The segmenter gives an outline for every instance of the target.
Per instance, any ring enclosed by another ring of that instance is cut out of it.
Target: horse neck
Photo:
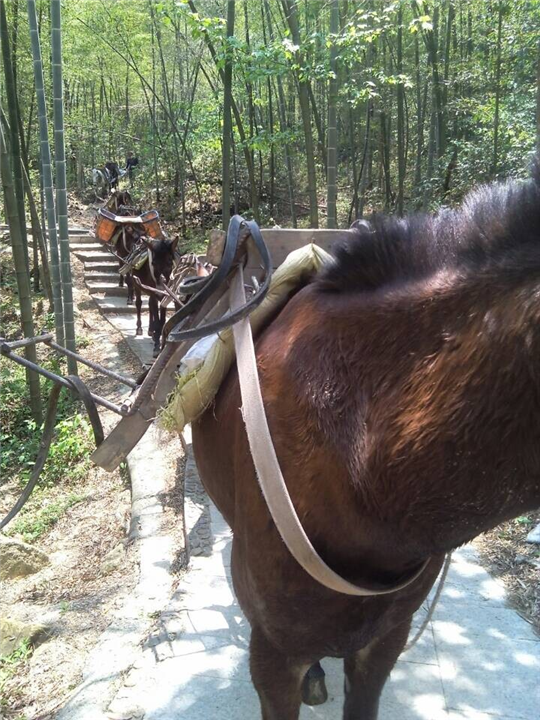
[[[298,335],[298,354],[290,353],[296,377],[302,378],[303,399],[325,444],[341,464],[349,486],[363,511],[394,529],[403,542],[418,549],[447,550],[508,518],[540,505],[540,385],[537,359],[540,355],[540,328],[530,292],[527,300],[521,290],[479,284],[433,293],[432,289],[407,300],[406,293],[374,298],[318,295],[316,304],[302,310],[308,326]]]

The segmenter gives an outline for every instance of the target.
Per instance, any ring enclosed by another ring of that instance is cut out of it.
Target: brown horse
[[[120,216],[140,216],[140,210],[134,207],[132,197],[128,191],[113,191],[104,206],[104,208]],[[129,255],[140,236],[133,226],[127,225],[122,228],[122,231],[114,247],[114,254],[118,257],[120,270],[123,266],[123,262]],[[132,305],[134,301],[134,291],[132,278],[129,273],[125,278],[128,291],[127,300],[127,305]],[[124,275],[120,273],[119,280],[119,287],[124,287]]]
[[[162,293],[159,292],[164,283],[168,283],[175,263],[175,253],[178,237],[171,239],[165,238],[158,239],[150,238],[142,238],[148,249],[148,260],[138,269],[133,269],[133,276],[139,280],[140,284],[135,284],[135,302],[137,313],[137,324],[136,335],[142,334],[141,313],[142,301],[141,292],[145,292],[149,298],[149,319],[148,334],[152,337],[154,345],[153,353],[156,358],[161,348],[161,336],[166,318],[166,307],[161,306]]]
[[[428,594],[446,553],[495,525],[540,506],[540,167],[530,181],[482,188],[468,196],[460,210],[403,219],[379,218],[357,227],[357,239],[336,249],[334,262],[295,295],[259,336],[256,348],[261,385],[272,438],[294,506],[311,541],[326,563],[348,580],[367,587],[374,583],[390,585],[431,559],[418,580],[394,594],[364,598],[338,594],[318,584],[292,558],[276,530],[257,483],[240,410],[241,404],[236,368],[231,369],[213,404],[193,427],[194,451],[205,487],[233,530],[232,574],[236,595],[251,625],[251,673],[265,720],[292,720],[298,717],[306,671],[325,656],[345,658],[345,719],[376,720],[381,690],[407,639],[413,614]]]
[[[154,344],[154,358],[159,354],[162,330],[166,316],[166,308],[159,306],[163,293],[158,290],[161,283],[169,281],[175,262],[175,255],[178,237],[172,240],[165,237],[157,238],[147,237],[145,228],[137,224],[127,224],[122,227],[120,234],[112,252],[118,259],[121,272],[130,257],[146,248],[147,260],[138,268],[134,267],[127,273],[120,272],[119,286],[122,288],[125,276],[128,292],[127,305],[135,303],[137,315],[136,335],[142,335],[142,292],[149,296],[149,318],[148,335],[152,337]],[[104,207],[119,216],[140,216],[140,210],[134,207],[130,193],[127,191],[113,192]],[[139,281],[135,284],[134,277]]]

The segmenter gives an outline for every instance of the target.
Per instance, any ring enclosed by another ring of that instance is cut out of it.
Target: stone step
[[[119,268],[119,264],[117,260],[112,259],[108,253],[106,260],[89,260],[85,261],[85,273],[94,271],[99,272],[104,272],[109,273],[114,272],[118,273]]]
[[[118,267],[118,262],[110,253],[105,250],[99,249],[86,250],[80,249],[74,250],[71,247],[71,251],[80,259],[85,262],[104,262],[111,261],[116,262]]]
[[[94,297],[101,311],[105,313],[118,314],[135,314],[136,310],[135,306],[127,306],[125,298],[121,297],[107,296],[109,297],[102,297],[95,295]],[[148,302],[147,298],[143,297],[143,301],[142,308],[144,312],[148,307]]]
[[[91,244],[96,242],[96,239],[94,235],[90,233],[91,234],[86,234],[74,235],[70,234],[69,239],[70,245],[77,244]]]
[[[75,252],[78,254],[86,254],[91,255],[95,253],[106,253],[109,257],[113,257],[111,253],[109,252],[108,247],[98,242],[94,241],[93,243],[83,244],[70,244],[70,248],[71,252]]]
[[[89,281],[89,277],[86,277],[86,285],[91,294],[103,294],[106,296],[110,296],[127,297],[127,287],[118,287],[118,281],[114,282],[102,282]]]
[[[74,226],[76,227],[69,227],[68,230],[69,235],[84,235],[89,233],[90,229],[88,228]],[[9,226],[5,224],[0,224],[0,232],[4,231],[9,230]],[[27,225],[27,232],[30,233],[32,232],[32,227]]]
[[[69,235],[85,235],[89,233],[91,233],[91,228],[85,227],[74,227],[72,228],[68,228],[68,231]]]
[[[77,243],[70,243],[70,251],[79,254],[86,254],[96,252],[108,252],[107,248],[100,243],[95,241],[95,240],[91,243],[87,243],[83,244]]]
[[[89,270],[85,270],[85,278],[86,282],[97,283],[101,282],[108,283],[112,283],[118,285],[119,276],[119,272],[113,272]]]

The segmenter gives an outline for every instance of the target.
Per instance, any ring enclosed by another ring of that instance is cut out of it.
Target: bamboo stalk
[[[337,228],[337,97],[338,93],[337,80],[337,51],[335,39],[339,31],[339,9],[338,0],[332,0],[330,11],[330,31],[334,37],[330,53],[330,65],[332,76],[329,82],[328,109],[327,167],[327,228]]]
[[[21,240],[27,269],[29,273],[29,261],[24,198],[24,189],[22,171],[22,162],[19,132],[19,125],[17,92],[11,54],[5,4],[5,0],[0,0],[0,35],[5,82],[5,89],[7,101],[7,112],[9,120],[9,148],[12,159],[13,177],[13,186],[19,219]]]
[[[40,155],[43,183],[43,190],[45,197],[48,236],[49,240],[50,266],[55,322],[55,331],[57,342],[61,345],[65,345],[61,281],[53,185],[50,148],[48,130],[41,49],[38,28],[35,0],[27,0],[27,4],[37,101],[40,136]]]
[[[51,40],[54,107],[55,156],[56,176],[56,201],[60,255],[60,273],[62,286],[65,338],[65,345],[72,353],[76,351],[73,301],[68,230],[68,212],[66,178],[66,168],[64,134],[62,57],[61,22],[61,0],[51,0]],[[77,364],[75,358],[67,357],[69,374],[77,374]]]
[[[230,46],[227,46],[224,70],[224,91],[223,114],[222,165],[222,226],[224,230],[227,230],[230,218],[230,159],[232,128],[231,106],[232,102],[232,50]],[[227,25],[226,29],[227,37],[227,43],[234,33],[235,5],[234,0],[228,0],[227,5]]]
[[[0,172],[7,218],[10,231],[10,238],[12,247],[21,315],[21,324],[25,337],[33,337],[34,335],[30,286],[20,226],[20,220],[14,188],[13,179],[9,164],[9,159],[2,127],[0,123]],[[27,383],[30,395],[30,404],[33,418],[37,424],[41,424],[42,416],[40,386],[39,377],[27,369]],[[37,357],[35,345],[30,345],[25,348],[26,358],[32,362],[37,363]]]

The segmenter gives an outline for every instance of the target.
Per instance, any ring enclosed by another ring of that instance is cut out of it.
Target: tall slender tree
[[[0,123],[0,172],[7,218],[9,227],[17,285],[23,333],[25,337],[30,338],[34,336],[34,331],[29,277],[27,269],[20,227],[20,221],[14,187],[14,183],[2,125]],[[41,424],[42,414],[39,375],[28,369],[26,373],[30,397],[30,404],[33,418],[37,424]],[[35,344],[30,344],[25,349],[26,358],[33,363],[38,363]]]
[[[14,189],[19,219],[21,239],[26,265],[29,273],[28,244],[27,240],[22,163],[19,130],[19,109],[17,91],[13,66],[13,56],[11,52],[5,4],[5,0],[0,0],[0,36],[7,102],[7,112],[9,120],[9,147],[12,159]]]
[[[310,103],[307,79],[297,71],[296,76],[299,101],[301,112],[305,143],[307,174],[310,217],[310,226],[318,229],[317,176],[315,162],[313,136],[311,121]],[[298,48],[298,64],[302,67],[304,60],[304,55],[301,49],[300,29],[298,15],[298,0],[282,0],[282,4],[294,45]]]
[[[328,102],[328,127],[327,150],[327,228],[337,228],[337,144],[338,140],[337,133],[337,102],[338,90],[337,67],[337,48],[336,41],[339,30],[339,0],[332,0],[330,12],[330,31],[333,37],[330,58],[330,67],[331,75],[329,83]]]
[[[61,15],[61,0],[51,0],[51,38],[54,108],[55,152],[56,178],[56,202],[60,251],[60,265],[62,289],[65,337],[66,347],[74,353],[76,349],[72,285],[69,244],[68,211],[66,179],[66,168],[64,134],[64,102],[62,60]],[[77,363],[73,358],[67,357],[69,374],[77,374]]]
[[[230,217],[230,163],[232,132],[232,118],[231,114],[232,94],[232,49],[230,41],[234,35],[235,9],[235,0],[228,0],[227,5],[227,20],[226,31],[227,41],[224,73],[223,129],[222,148],[222,221],[224,231],[228,228]]]
[[[40,157],[46,208],[47,225],[49,241],[50,263],[55,325],[55,332],[58,344],[64,345],[65,339],[60,269],[53,184],[47,117],[41,50],[38,28],[35,0],[27,0],[27,5],[37,100],[40,138]]]
[[[499,137],[500,115],[501,83],[502,47],[502,31],[504,8],[503,0],[499,0],[498,5],[497,35],[496,54],[495,77],[495,104],[493,134],[493,148],[492,175],[496,177],[498,172],[499,160]]]
[[[405,99],[404,95],[405,91],[403,79],[403,12],[401,4],[398,11],[397,25],[397,71],[398,75],[397,94],[397,138],[398,160],[398,186],[397,209],[398,214],[402,215],[404,206],[405,159],[405,136],[404,109]]]
[[[537,70],[536,93],[536,138],[537,152],[540,157],[540,41],[538,42],[537,57]]]

